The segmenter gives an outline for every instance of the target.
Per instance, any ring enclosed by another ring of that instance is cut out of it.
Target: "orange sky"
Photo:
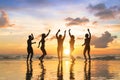
[[[75,2],[71,0],[71,1],[66,0],[64,1],[55,0],[50,2],[48,0],[42,1],[34,1],[27,2],[26,0],[22,1],[19,5],[15,4],[20,2],[19,0],[14,1],[16,2],[10,1],[12,2],[6,1],[0,2],[0,50],[0,54],[27,54],[27,49],[26,51],[27,45],[27,41],[28,37],[32,32],[34,35],[36,44],[33,44],[34,54],[41,53],[40,49],[38,48],[37,48],[39,40],[42,38],[38,35],[40,35],[43,33],[47,33],[50,28],[51,30],[50,35],[47,37],[46,42],[46,49],[48,54],[55,54],[56,56],[57,50],[56,52],[57,46],[57,41],[54,37],[59,28],[60,29],[61,29],[60,35],[61,33],[63,36],[64,30],[67,30],[66,39],[65,37],[64,47],[65,49],[69,49],[69,37],[68,30],[71,29],[71,33],[75,35],[75,47],[74,54],[79,55],[83,54],[83,48],[85,47],[80,46],[83,44],[84,40],[84,36],[87,32],[88,27],[89,28],[91,32],[92,36],[91,45],[91,54],[120,54],[120,21],[119,19],[120,15],[120,11],[119,0],[112,0],[111,2],[108,0],[104,1],[104,0],[97,1],[99,0],[89,1],[83,0],[78,0]]]

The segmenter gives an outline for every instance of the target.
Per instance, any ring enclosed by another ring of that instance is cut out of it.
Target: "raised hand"
[[[89,33],[89,31],[91,30],[87,29]]]
[[[60,29],[57,31],[60,32]]]
[[[66,30],[63,32],[66,33]]]
[[[71,30],[72,29],[69,29],[69,33]]]

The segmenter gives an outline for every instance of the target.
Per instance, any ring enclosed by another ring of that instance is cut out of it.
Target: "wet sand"
[[[110,61],[104,60],[92,60],[91,63],[87,62],[86,63],[82,60],[76,60],[75,63],[71,63],[69,60],[65,60],[61,63],[60,63],[56,60],[48,60],[46,59],[43,64],[38,64],[40,63],[39,60],[36,60],[31,63],[30,62],[26,63],[26,61],[22,60],[4,60],[0,61],[0,80],[120,80],[120,60],[108,60]]]

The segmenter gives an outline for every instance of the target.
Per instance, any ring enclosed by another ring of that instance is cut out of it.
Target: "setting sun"
[[[70,54],[70,50],[69,49],[65,49],[64,52],[65,55],[69,55]]]

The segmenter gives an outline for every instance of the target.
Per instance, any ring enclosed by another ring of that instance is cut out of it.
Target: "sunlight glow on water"
[[[9,61],[5,60],[7,61],[0,61],[0,80],[32,80],[43,80],[41,79],[48,80],[90,80],[88,79],[95,80],[120,80],[120,65],[120,61],[111,61],[93,60],[91,63],[91,65],[89,65],[89,62],[85,63],[84,62],[83,60],[76,61],[75,63],[71,63],[71,62],[67,60],[65,62],[65,60],[61,63],[60,63],[56,60],[45,60],[44,63],[39,65],[39,61],[34,61],[30,64],[29,62],[28,64],[24,61],[15,61],[13,60]]]

